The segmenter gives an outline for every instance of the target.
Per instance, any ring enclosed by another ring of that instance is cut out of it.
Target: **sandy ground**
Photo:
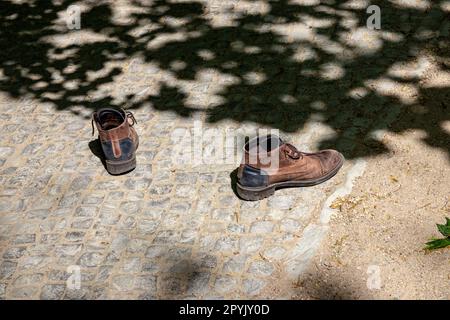
[[[365,175],[356,182],[352,194],[335,205],[339,207],[339,212],[330,223],[330,231],[313,263],[297,285],[296,298],[320,299],[450,299],[450,248],[428,252],[423,249],[425,242],[432,237],[439,237],[435,223],[445,223],[445,216],[450,217],[450,170],[448,154],[438,149],[432,149],[420,140],[425,137],[420,130],[410,130],[402,134],[385,134],[384,140],[392,151],[387,155],[369,160]],[[450,130],[447,122],[446,130]]]

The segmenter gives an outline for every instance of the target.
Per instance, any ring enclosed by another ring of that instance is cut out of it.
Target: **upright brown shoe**
[[[99,138],[105,158],[107,171],[111,174],[118,175],[133,170],[136,166],[136,152],[139,142],[138,135],[133,127],[136,121],[132,113],[121,109],[103,108],[93,113],[92,120],[95,123],[99,133]],[[94,135],[94,126],[93,133]]]
[[[284,142],[278,137],[274,135],[267,135],[269,136],[255,138],[246,143],[244,147],[244,151],[243,160],[238,170],[237,194],[245,200],[260,200],[269,196],[273,195],[276,189],[286,187],[301,187],[319,184],[329,179],[335,175],[343,165],[344,159],[343,155],[334,150],[325,150],[314,153],[307,153],[297,150],[293,145]]]

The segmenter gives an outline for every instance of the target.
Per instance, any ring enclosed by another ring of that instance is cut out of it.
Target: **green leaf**
[[[446,248],[444,247],[450,246],[450,218],[446,217],[446,224],[437,224],[437,227],[439,231],[445,238],[441,239],[437,239],[433,238],[428,243],[427,241],[425,249],[432,250],[442,248]]]
[[[446,238],[448,239],[435,239],[430,241],[426,243],[426,249],[431,250],[442,248],[444,248],[448,246],[450,246],[450,238]]]
[[[439,231],[443,236],[448,237],[450,236],[450,226],[437,224],[437,227]]]

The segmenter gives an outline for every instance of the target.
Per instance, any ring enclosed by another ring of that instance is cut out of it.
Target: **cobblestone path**
[[[15,298],[73,299],[82,298],[230,298],[273,297],[269,289],[275,277],[287,277],[303,267],[310,256],[307,251],[314,249],[325,228],[319,224],[317,213],[325,200],[342,181],[350,164],[333,180],[313,188],[279,190],[274,197],[257,202],[240,201],[233,192],[230,175],[235,168],[235,164],[181,167],[172,163],[171,152],[173,145],[168,134],[175,129],[192,126],[192,121],[144,109],[136,112],[141,143],[138,154],[138,168],[124,176],[110,176],[88,146],[92,142],[90,121],[69,113],[46,110],[42,106],[28,105],[18,101],[14,112],[2,111],[1,122],[10,134],[3,139],[1,149],[0,248],[0,298]],[[81,288],[70,289],[66,284],[70,276],[76,274],[74,266],[80,268]],[[2,102],[3,106],[13,109],[10,103]],[[304,141],[301,145],[306,146],[312,141]]]

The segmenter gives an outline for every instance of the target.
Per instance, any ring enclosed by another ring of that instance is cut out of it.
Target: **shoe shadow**
[[[101,144],[98,138],[89,142],[89,147],[91,151],[95,156],[99,158],[106,171],[106,160],[102,149]]]

